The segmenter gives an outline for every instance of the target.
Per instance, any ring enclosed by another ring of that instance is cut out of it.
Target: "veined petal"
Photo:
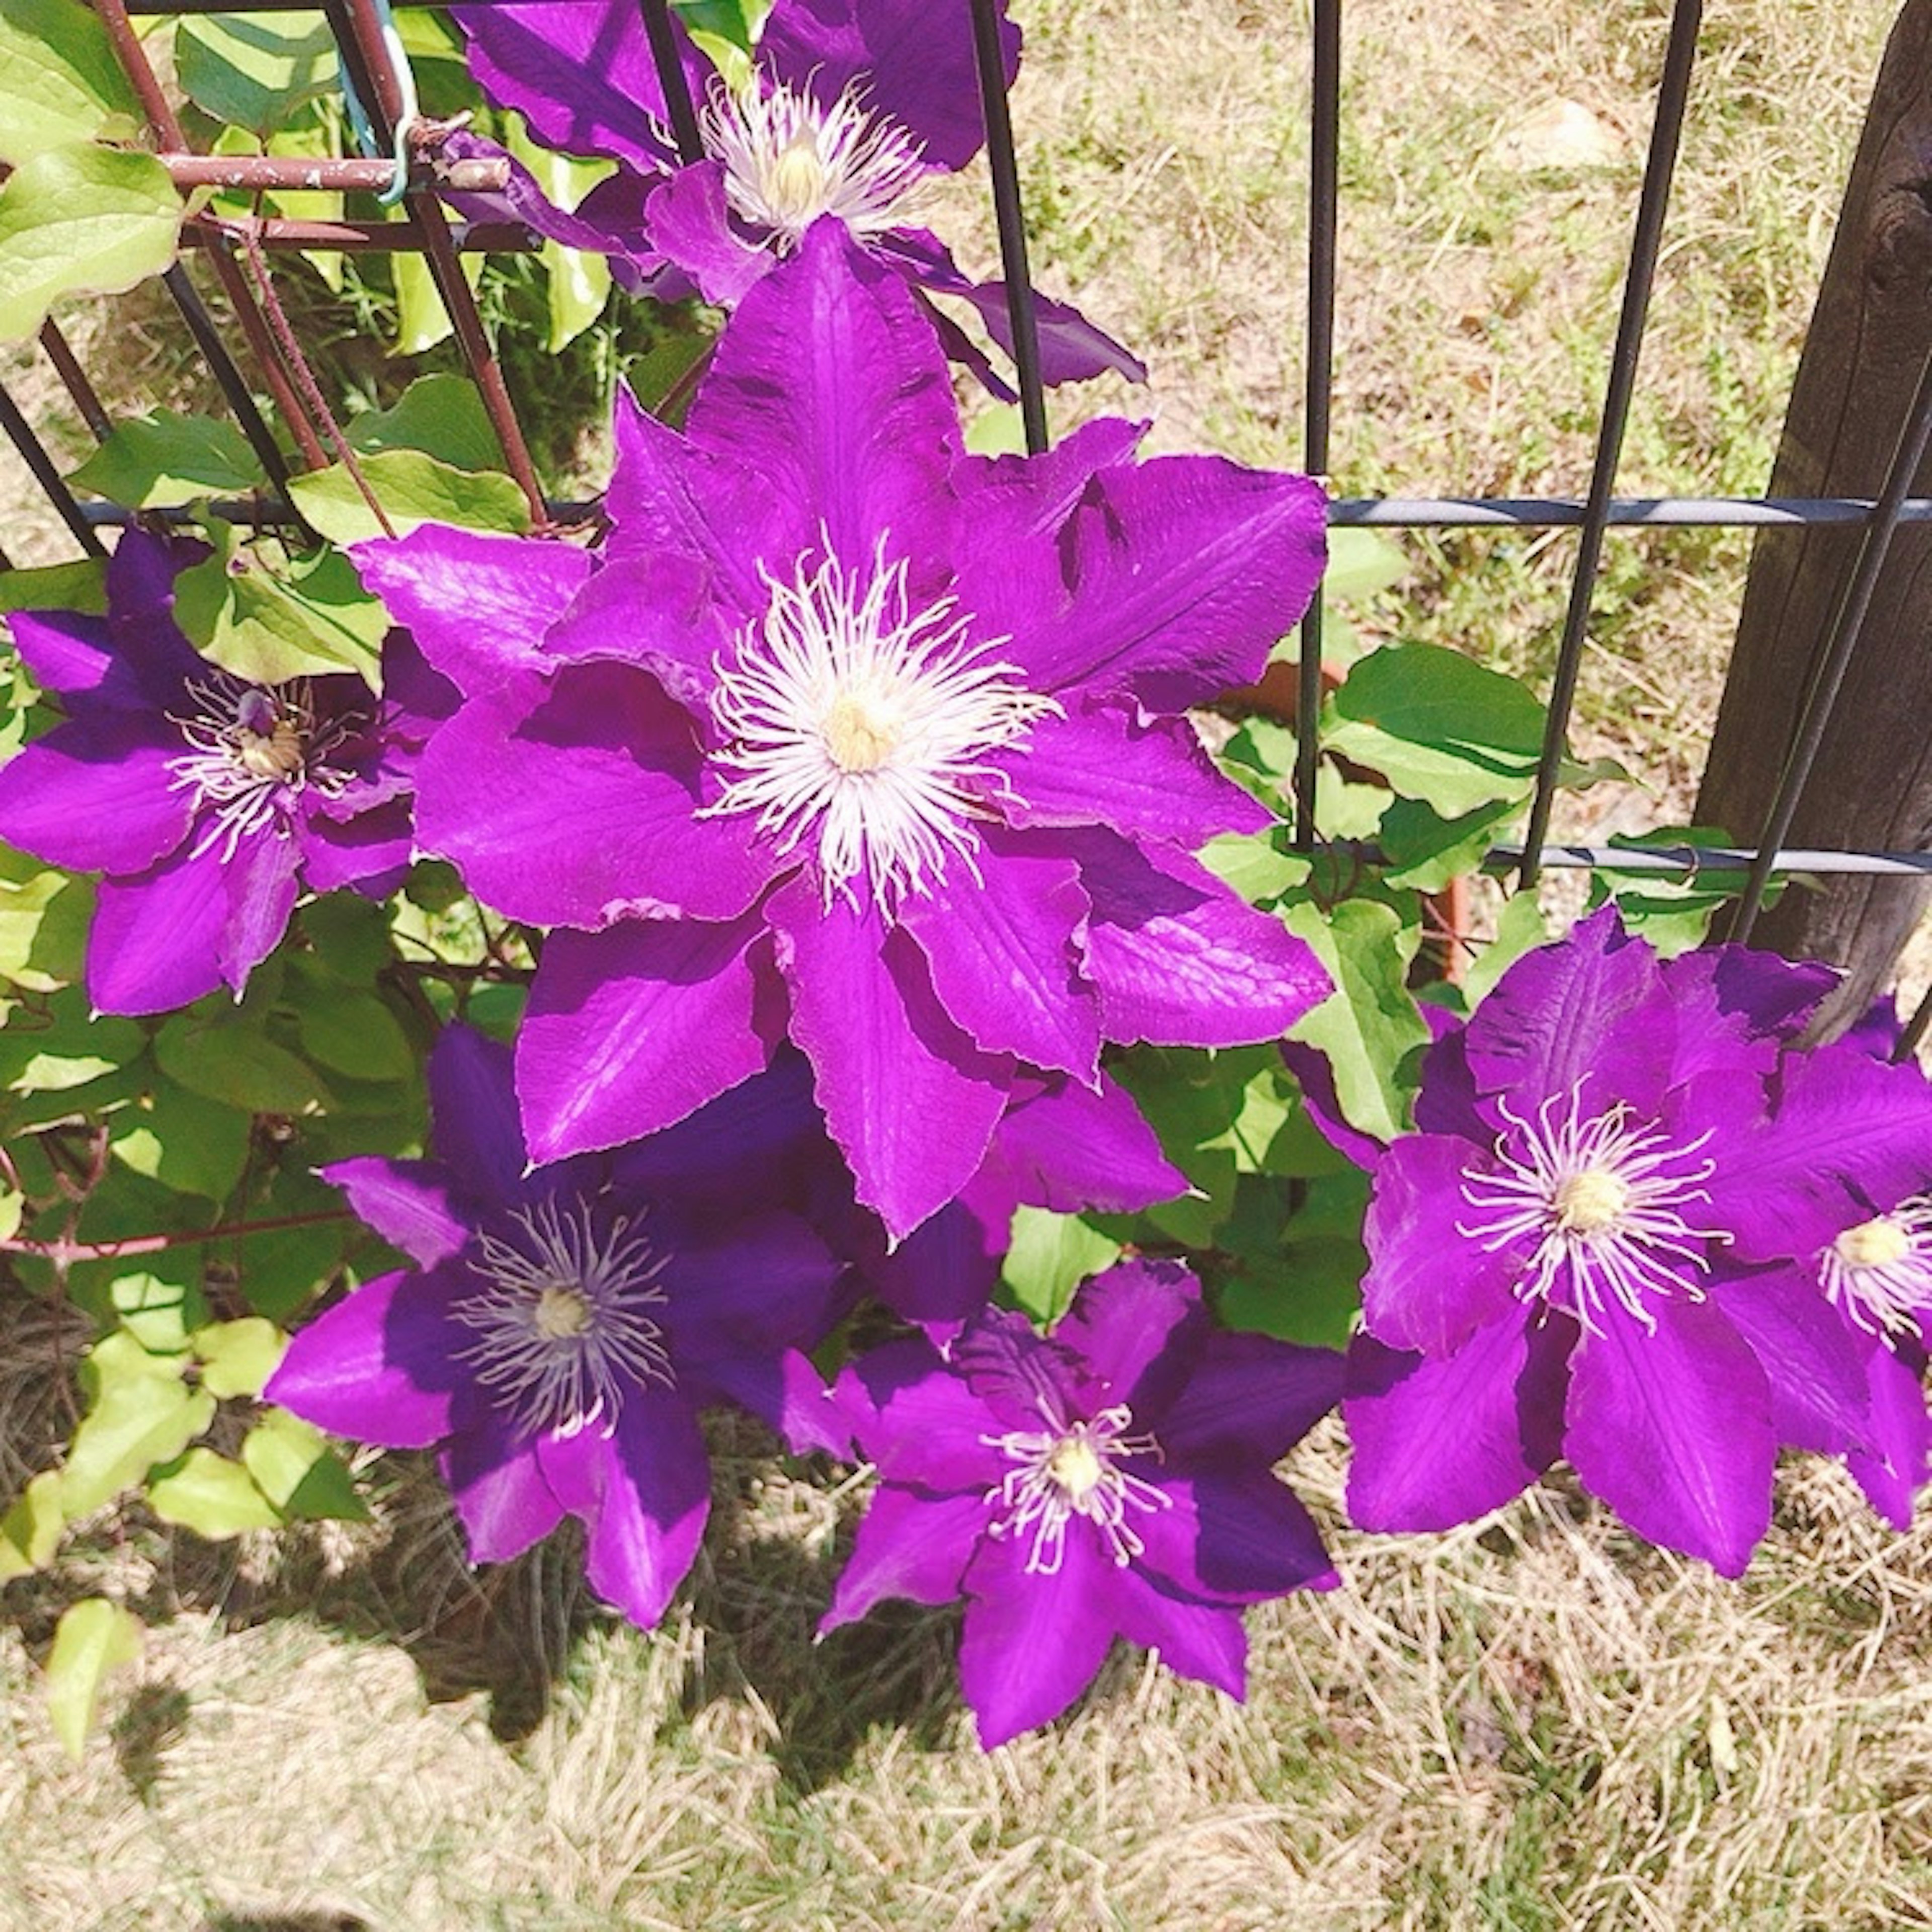
[[[1146,1546],[1136,1563],[1173,1592],[1202,1601],[1237,1604],[1270,1600],[1302,1588],[1328,1588],[1338,1580],[1316,1527],[1304,1505],[1287,1486],[1261,1468],[1222,1469],[1178,1474],[1160,1484],[1170,1505],[1136,1516],[1134,1525]]]
[[[1742,1274],[1725,1270],[1708,1284],[1708,1298],[1750,1348],[1768,1378],[1772,1420],[1780,1444],[1826,1453],[1872,1448],[1866,1338],[1856,1334],[1826,1299],[1815,1276],[1795,1268],[1772,1268]]]
[[[140,872],[176,849],[186,836],[195,809],[194,792],[176,783],[170,764],[188,748],[178,731],[161,718],[110,712],[108,722],[94,715],[62,725],[25,747],[0,770],[0,837],[20,850],[64,868],[122,874]]]
[[[217,955],[222,978],[239,998],[254,969],[273,950],[285,932],[298,895],[298,844],[292,834],[279,826],[242,839],[220,873],[227,910]]]
[[[1181,1394],[1159,1412],[1142,1417],[1176,1462],[1192,1464],[1208,1460],[1252,1467],[1276,1461],[1342,1399],[1345,1359],[1338,1351],[1297,1346],[1262,1335],[1216,1332],[1210,1336]]]
[[[962,1492],[979,1501],[1006,1466],[998,1450],[980,1438],[1001,1432],[1002,1419],[921,1339],[888,1343],[868,1351],[840,1373],[836,1392],[864,1457],[877,1466],[885,1483],[905,1485],[926,1494]]]
[[[1103,1072],[1097,1090],[1062,1077],[1016,1100],[998,1126],[974,1190],[983,1183],[1010,1196],[1010,1200],[1065,1214],[1092,1209],[1109,1213],[1132,1213],[1186,1192],[1186,1177],[1165,1159],[1157,1138],[1124,1090]]]
[[[555,1528],[566,1510],[542,1474],[536,1440],[520,1432],[507,1415],[472,1391],[466,1391],[453,1406],[452,1432],[438,1459],[474,1562],[500,1563],[520,1554]]]
[[[879,1485],[872,1496],[819,1628],[824,1633],[857,1620],[882,1600],[898,1598],[933,1606],[951,1602],[962,1594],[965,1566],[987,1526],[988,1508],[977,1494],[929,1497],[889,1484]]]
[[[1207,1317],[1198,1285],[1186,1269],[1177,1262],[1136,1259],[1119,1263],[1084,1283],[1054,1332],[1054,1340],[1073,1348],[1107,1399],[1130,1406],[1138,1424],[1152,1427],[1169,1391],[1162,1388],[1158,1404],[1143,1382],[1152,1366],[1164,1382],[1191,1371],[1207,1331]]]
[[[649,207],[651,238],[665,256],[690,275],[706,303],[728,308],[735,306],[753,284],[772,270],[778,259],[773,253],[742,240],[729,220],[724,164],[709,159],[680,169],[651,196]]]
[[[1178,1675],[1211,1685],[1239,1702],[1245,1696],[1246,1632],[1238,1610],[1178,1600],[1130,1568],[1114,1580],[1111,1609],[1120,1631],[1128,1640],[1156,1653],[1161,1663]]]
[[[441,1163],[365,1156],[345,1160],[317,1171],[322,1178],[343,1191],[358,1217],[425,1269],[450,1258],[459,1252],[470,1238],[471,1229],[454,1205],[446,1171]]]
[[[91,1002],[99,1012],[132,1015],[163,1012],[188,1004],[220,986],[230,904],[219,848],[195,852],[190,845],[139,874],[101,881],[87,952],[86,983]]]
[[[1095,1536],[1083,1522],[1066,1536],[1061,1567],[1055,1575],[1030,1574],[1024,1568],[1027,1539],[986,1539],[979,1546],[964,1575],[968,1600],[959,1654],[962,1692],[976,1717],[980,1742],[988,1750],[1060,1715],[1085,1690],[1103,1660],[1117,1629],[1107,1599],[1115,1573]]]

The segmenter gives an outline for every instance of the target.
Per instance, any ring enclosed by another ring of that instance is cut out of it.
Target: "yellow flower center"
[[[1076,1508],[1093,1493],[1102,1479],[1105,1466],[1085,1435],[1070,1435],[1060,1440],[1048,1460],[1047,1474]]]
[[[894,722],[880,708],[862,697],[850,694],[840,696],[829,710],[822,728],[826,748],[833,762],[844,773],[862,773],[875,770],[888,760],[898,745],[899,734]]]
[[[1627,1184],[1614,1174],[1600,1168],[1587,1168],[1566,1178],[1556,1188],[1553,1200],[1557,1227],[1564,1232],[1585,1234],[1599,1232],[1616,1221],[1628,1205],[1630,1191]]]
[[[305,748],[303,734],[295,722],[279,718],[268,732],[261,732],[241,727],[236,734],[236,756],[243,769],[254,777],[292,781],[303,772]]]
[[[1840,1260],[1851,1268],[1889,1267],[1903,1260],[1911,1250],[1909,1234],[1891,1219],[1882,1216],[1843,1231],[1836,1238],[1834,1244]]]
[[[556,1341],[584,1336],[595,1326],[596,1311],[581,1289],[570,1285],[559,1283],[544,1287],[538,1295],[532,1322],[536,1334],[545,1341]]]
[[[815,130],[808,123],[802,124],[773,161],[764,183],[766,197],[778,226],[800,230],[825,208],[828,175],[818,153]]]

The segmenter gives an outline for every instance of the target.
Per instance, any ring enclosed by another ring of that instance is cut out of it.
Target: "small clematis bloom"
[[[1017,1313],[988,1311],[940,1353],[922,1340],[887,1343],[843,1372],[838,1390],[860,1452],[877,1467],[879,1479],[821,1628],[837,1628],[890,1597],[935,1606],[965,1598],[960,1679],[987,1750],[1064,1712],[1093,1678],[1116,1635],[1157,1652],[1170,1669],[1242,1698],[1246,1668],[1243,1605],[1337,1582],[1312,1520],[1270,1468],[1334,1402],[1341,1387],[1340,1357],[1258,1336],[1216,1332],[1192,1277],[1177,1263],[1127,1262],[1088,1282],[1052,1335],[1042,1338]]]
[[[179,632],[171,613],[176,573],[206,552],[130,530],[109,563],[105,618],[58,610],[15,614],[8,621],[22,660],[44,688],[58,697],[67,721],[26,746],[0,772],[0,838],[52,865],[103,874],[87,950],[86,988],[97,1010],[136,1015],[177,1008],[225,983],[239,996],[252,970],[280,940],[302,886],[386,892],[399,880],[412,853],[411,794],[415,754],[454,694],[399,635],[385,652],[392,688],[380,700],[358,676],[332,674],[272,686],[249,682],[202,659]]]
[[[551,928],[518,1048],[518,1082],[533,1154],[546,1160],[657,1130],[765,1065],[784,1034],[811,1060],[820,1104],[868,1205],[902,1237],[957,1194],[980,1165],[1017,1082],[1058,1073],[1097,1090],[1103,1041],[1222,1046],[1278,1036],[1329,989],[1306,946],[1214,879],[1190,854],[1216,832],[1259,829],[1268,814],[1211,766],[1184,712],[1254,674],[1308,602],[1323,560],[1323,501],[1310,480],[1187,457],[1135,463],[1136,426],[1100,421],[1034,460],[966,457],[945,365],[902,285],[826,222],[745,299],[681,434],[622,409],[603,551],[434,528],[358,547],[363,574],[468,700],[424,751],[417,824],[424,847],[454,861],[478,896],[508,916]]]
[[[916,223],[926,184],[968,164],[983,142],[970,11],[964,0],[778,0],[765,19],[744,84],[728,87],[674,22],[688,86],[697,104],[704,158],[685,165],[669,133],[662,88],[635,0],[547,0],[542,4],[458,8],[472,74],[491,100],[522,112],[538,138],[560,151],[615,160],[617,170],[570,214],[551,207],[521,169],[514,170],[510,201],[516,216],[566,245],[608,254],[625,285],[669,298],[692,292],[729,308],[827,216],[923,296],[958,298],[977,311],[994,339],[1010,353],[1005,285],[970,281],[936,236]],[[1067,305],[1036,296],[1043,376],[1050,383],[1084,379],[1110,369],[1139,382],[1146,372],[1137,359]],[[955,324],[927,304],[951,352],[1002,388]],[[1020,34],[1001,6],[1000,34],[1008,81],[1019,63]],[[476,137],[457,136],[455,152],[481,152]]]
[[[1418,1132],[1395,1142],[1378,1160],[1365,1235],[1371,1258],[1346,1413],[1355,1449],[1348,1498],[1353,1520],[1372,1530],[1442,1528],[1501,1506],[1563,1455],[1585,1484],[1642,1534],[1738,1574],[1768,1522],[1774,1457],[1792,1417],[1806,1412],[1839,1444],[1867,1436],[1865,1384],[1842,1324],[1816,1281],[1794,1273],[1778,1192],[1753,1196],[1747,1180],[1772,1142],[1767,1088],[1781,1048],[1823,988],[1820,971],[1732,947],[1663,963],[1606,908],[1512,966],[1468,1022],[1431,1050],[1418,1102]]]
[[[325,1171],[365,1221],[416,1264],[370,1282],[296,1334],[265,1396],[332,1432],[397,1448],[435,1446],[475,1561],[506,1561],[572,1515],[586,1526],[586,1574],[593,1588],[642,1627],[655,1624],[694,1559],[709,1510],[709,1465],[697,1415],[707,1405],[736,1401],[762,1416],[800,1447],[842,1447],[820,1379],[800,1352],[830,1326],[840,1264],[798,1215],[768,1204],[787,1186],[786,1167],[812,1124],[802,1086],[779,1081],[776,1095],[752,1082],[675,1133],[622,1152],[530,1170],[517,1121],[508,1050],[460,1026],[445,1031],[429,1060],[434,1160],[348,1160]]]

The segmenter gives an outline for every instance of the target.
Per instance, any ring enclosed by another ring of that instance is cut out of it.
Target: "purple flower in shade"
[[[1277,1036],[1328,990],[1308,949],[1216,881],[1188,854],[1213,834],[1263,826],[1267,814],[1210,766],[1183,712],[1250,677],[1307,602],[1323,558],[1322,499],[1312,482],[1196,458],[1132,463],[1136,427],[1100,421],[1034,460],[965,457],[945,368],[903,287],[825,223],[742,304],[681,436],[628,408],[620,412],[609,542],[596,558],[557,544],[434,529],[358,548],[364,577],[469,700],[423,754],[418,832],[506,916],[552,928],[518,1049],[518,1084],[533,1153],[546,1160],[656,1130],[762,1066],[786,1030],[812,1060],[827,1124],[857,1174],[860,1198],[902,1236],[961,1190],[1027,1068],[1096,1085],[1102,1041],[1222,1046]]]
[[[1815,1276],[1792,1269],[1791,1220],[1778,1190],[1748,1185],[1791,1134],[1774,1130],[1768,1103],[1781,1043],[1799,1027],[1829,974],[1731,947],[1661,963],[1606,909],[1512,966],[1467,1024],[1431,1050],[1417,1106],[1418,1132],[1395,1142],[1378,1161],[1365,1234],[1371,1258],[1346,1413],[1355,1448],[1348,1492],[1351,1516],[1372,1530],[1442,1528],[1499,1507],[1565,1455],[1588,1487],[1643,1535],[1738,1574],[1768,1523],[1774,1454],[1800,1419],[1838,1447],[1868,1437],[1866,1385],[1846,1330]]]
[[[265,1395],[328,1430],[394,1448],[441,1447],[440,1464],[476,1561],[503,1561],[530,1546],[569,1514],[587,1527],[586,1573],[593,1587],[641,1626],[655,1623],[694,1559],[709,1508],[708,1460],[697,1419],[702,1406],[735,1400],[764,1417],[798,1447],[844,1447],[821,1383],[797,1348],[818,1340],[837,1312],[831,1294],[841,1266],[802,1219],[770,1203],[791,1184],[788,1169],[814,1126],[800,1082],[752,1082],[671,1134],[633,1148],[526,1172],[506,1050],[460,1027],[443,1034],[429,1061],[435,1160],[352,1159],[326,1171],[365,1221],[416,1264],[369,1282],[296,1334]]]
[[[986,1749],[1055,1717],[1088,1684],[1116,1635],[1156,1651],[1172,1670],[1243,1696],[1246,1646],[1240,1606],[1337,1581],[1312,1521],[1270,1468],[1335,1401],[1341,1384],[1340,1357],[1258,1336],[1216,1332],[1192,1277],[1177,1264],[1132,1261],[1088,1281],[1051,1336],[1042,1338],[1018,1314],[990,1311],[966,1328],[942,1357],[922,1340],[886,1344],[843,1372],[838,1388],[860,1454],[876,1466],[880,1479],[821,1628],[837,1628],[892,1596],[932,1605],[966,1598],[960,1665],[962,1688]]]
[[[171,616],[175,574],[206,552],[129,531],[108,566],[106,617],[56,611],[15,614],[9,620],[22,658],[44,688],[58,695],[67,721],[27,746],[0,772],[0,838],[52,865],[104,874],[88,943],[86,981],[94,1007],[104,1012],[146,1013],[180,1006],[226,982],[238,993],[282,935],[301,886],[389,890],[410,860],[412,764],[436,718],[453,706],[454,691],[397,634],[384,655],[391,688],[380,701],[358,676],[333,674],[272,686],[247,682],[198,656]]]
[[[514,169],[508,199],[515,216],[567,245],[608,254],[626,286],[671,298],[695,291],[728,308],[799,244],[814,221],[827,215],[916,290],[967,302],[1010,354],[1005,285],[972,283],[934,234],[914,224],[926,184],[967,165],[983,141],[970,12],[964,0],[778,0],[764,22],[747,84],[729,88],[677,28],[688,84],[698,104],[704,158],[682,165],[666,125],[668,114],[635,0],[459,8],[472,74],[493,100],[522,112],[538,138],[561,151],[615,160],[618,170],[569,215],[550,206],[524,170]],[[1070,306],[1036,297],[1043,375],[1048,383],[1082,380],[1111,369],[1139,382],[1144,365]],[[1001,388],[958,327],[927,304],[952,352]],[[1018,66],[1019,29],[1001,19],[1007,80]],[[488,144],[459,135],[458,150],[482,152]]]

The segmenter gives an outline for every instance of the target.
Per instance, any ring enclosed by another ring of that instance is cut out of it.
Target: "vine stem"
[[[195,1231],[155,1234],[99,1244],[63,1240],[46,1243],[17,1238],[0,1240],[0,1252],[23,1254],[50,1260],[63,1267],[84,1261],[118,1258],[218,1240],[354,1219],[347,1209],[314,1211],[250,1222],[230,1223]]]

